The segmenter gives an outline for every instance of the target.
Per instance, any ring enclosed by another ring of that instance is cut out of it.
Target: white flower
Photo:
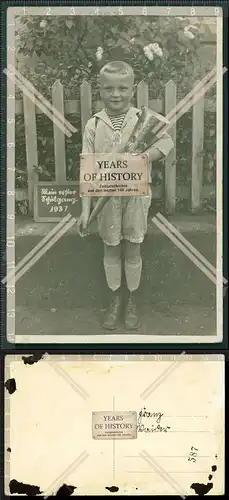
[[[153,50],[153,51],[158,49],[159,47],[158,43],[153,43],[155,44],[149,44],[149,48]]]
[[[98,47],[96,53],[96,57],[99,62],[102,58],[103,54],[103,49],[102,47]]]
[[[153,43],[155,44],[149,44],[149,46],[148,46],[150,49],[151,50],[158,56],[161,57],[163,56],[163,52],[161,48],[158,43]]]
[[[188,28],[189,30],[191,28],[198,31],[198,27],[194,25],[190,24]]]
[[[189,31],[187,29],[185,32],[184,30],[184,35],[188,37],[190,39],[194,39],[195,37],[195,35]]]
[[[42,20],[40,24],[41,29],[42,28],[45,28],[47,24],[47,21],[46,20]]]
[[[157,56],[162,57],[163,56],[163,52],[161,48],[160,49],[159,45],[157,49],[154,49],[154,52]]]
[[[190,28],[197,30],[199,29],[195,26],[190,24],[190,25],[185,27],[184,30],[184,35],[191,39],[194,39],[195,37],[195,36],[192,32],[191,30],[190,32]]]
[[[154,57],[154,55],[152,51],[150,50],[149,46],[146,46],[143,48],[145,56],[150,60],[152,61]]]

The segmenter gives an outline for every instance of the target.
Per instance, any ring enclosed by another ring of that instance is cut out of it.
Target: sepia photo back
[[[223,355],[124,355],[47,355],[38,357],[28,354],[7,355],[5,367],[5,494],[49,495],[84,495],[179,495],[182,499],[194,495],[223,495],[225,482],[224,457],[225,436],[224,431],[224,369],[225,361]]]

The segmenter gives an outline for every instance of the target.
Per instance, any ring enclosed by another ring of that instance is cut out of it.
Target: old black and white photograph
[[[8,214],[7,219],[8,341],[18,343],[173,343],[211,343],[223,341],[223,284],[227,284],[222,272],[222,123],[223,41],[222,8],[181,6],[161,7],[72,7],[51,5],[34,7],[9,7],[7,17],[7,133],[7,170]]]

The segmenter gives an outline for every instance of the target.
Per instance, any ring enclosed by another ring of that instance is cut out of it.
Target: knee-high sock
[[[140,284],[142,269],[142,260],[141,256],[138,256],[137,260],[136,258],[131,260],[129,259],[125,259],[125,271],[127,286],[130,292],[132,292],[138,289]]]
[[[108,286],[112,291],[116,291],[121,285],[121,273],[122,269],[121,264],[121,260],[119,257],[115,257],[111,258],[104,257],[104,268],[107,282]]]

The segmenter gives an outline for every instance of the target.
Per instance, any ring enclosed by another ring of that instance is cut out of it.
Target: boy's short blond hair
[[[111,61],[113,62],[106,63],[102,68],[100,71],[100,80],[103,76],[115,74],[119,74],[129,76],[132,78],[134,84],[134,73],[132,67],[127,63],[123,61]]]

